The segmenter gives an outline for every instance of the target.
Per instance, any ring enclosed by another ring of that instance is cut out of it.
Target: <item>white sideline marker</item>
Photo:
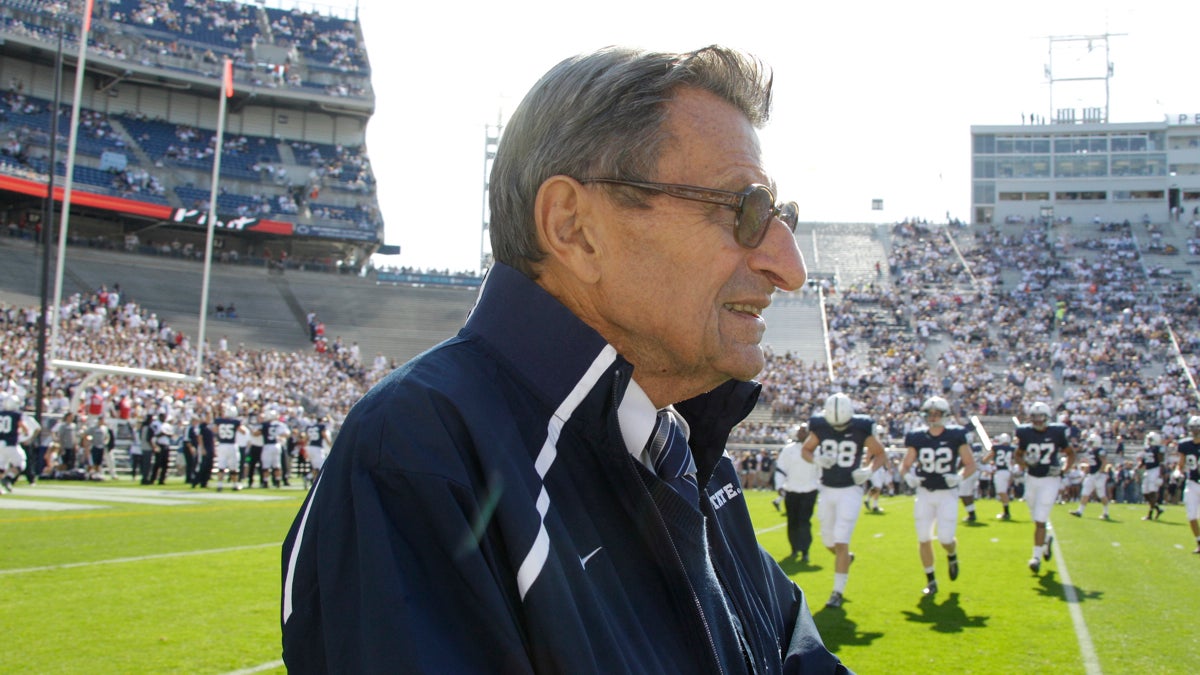
[[[1064,593],[1081,652],[1082,661],[1087,675],[1102,675],[1099,661],[1079,604],[1079,599],[1074,586],[1071,581],[1058,540],[1054,539],[1052,543],[1053,553],[1057,560],[1056,566],[1061,578]]]
[[[278,548],[283,545],[279,542],[273,542],[264,544],[239,546],[215,549],[176,552],[112,559],[23,568],[7,569],[0,569],[0,576],[86,567],[98,565],[127,563],[170,558],[226,553],[274,547]]]

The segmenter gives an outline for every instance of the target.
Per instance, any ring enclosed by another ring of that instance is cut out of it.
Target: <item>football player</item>
[[[863,485],[873,472],[887,462],[884,448],[874,435],[874,420],[869,416],[855,413],[852,401],[846,394],[838,392],[826,399],[823,413],[814,415],[809,421],[809,435],[801,448],[802,458],[821,467],[817,514],[821,528],[822,540],[828,550],[836,556],[833,592],[825,606],[832,608],[841,607],[849,569],[854,557],[849,550],[849,543],[860,512],[858,506],[864,495]]]
[[[246,443],[245,468],[246,488],[253,488],[257,474],[260,478],[260,487],[267,488],[266,473],[262,464],[262,459],[264,444],[263,424],[255,411],[249,411],[247,419],[247,426],[249,430],[249,435]]]
[[[30,427],[26,424],[23,414],[20,409],[22,402],[20,397],[14,394],[7,393],[0,396],[0,469],[3,473],[0,483],[0,492],[11,493],[16,479],[25,470],[27,461],[26,455],[20,444],[22,440],[31,435]]]
[[[957,489],[964,478],[973,475],[976,470],[975,460],[968,443],[966,428],[956,424],[947,424],[950,408],[946,399],[933,395],[922,404],[921,412],[928,426],[911,431],[905,436],[906,453],[899,470],[909,486],[916,490],[914,513],[921,562],[925,572],[927,584],[923,590],[924,595],[933,596],[937,591],[932,540],[935,533],[948,557],[949,580],[955,580],[959,573],[956,537],[958,496]]]
[[[883,465],[873,471],[870,477],[870,482],[864,506],[874,513],[882,513],[883,509],[879,505],[879,499],[885,488],[891,481],[892,461],[885,451],[884,456],[885,460]],[[886,431],[883,426],[877,426],[876,431],[877,438]]]
[[[1070,469],[1074,462],[1075,452],[1069,440],[1067,426],[1058,422],[1050,423],[1051,413],[1049,405],[1040,401],[1032,404],[1029,409],[1029,422],[1017,427],[1016,432],[1018,443],[1013,462],[1025,472],[1025,499],[1035,523],[1033,554],[1028,564],[1032,572],[1039,573],[1042,559],[1049,561],[1052,556],[1053,536],[1047,537],[1047,524],[1051,509],[1058,496],[1063,470]],[[1062,463],[1062,457],[1066,458],[1066,467]]]
[[[977,471],[969,476],[964,478],[958,488],[958,494],[967,513],[962,522],[973,524],[977,522],[975,499],[978,491],[980,473],[977,468],[982,464],[983,448],[982,444],[975,443],[970,445],[972,455],[975,460]]]
[[[1163,482],[1161,472],[1161,467],[1163,459],[1162,436],[1159,432],[1153,431],[1147,433],[1144,443],[1144,449],[1140,455],[1138,466],[1143,469],[1142,490],[1143,495],[1149,507],[1148,513],[1141,520],[1148,520],[1160,518],[1163,510],[1158,502],[1159,492]]]
[[[995,492],[1003,508],[1003,512],[997,515],[998,520],[1010,520],[1011,516],[1009,508],[1012,474],[1011,470],[1014,449],[1011,443],[1011,436],[1006,433],[1001,433],[997,437],[990,453],[985,457],[984,462],[994,463],[993,483]]]
[[[304,482],[306,487],[314,485],[320,473],[326,454],[332,445],[331,435],[329,427],[329,419],[327,415],[322,415],[313,423],[308,425],[306,429],[306,444],[305,451],[311,471],[304,476]]]
[[[1184,502],[1187,518],[1197,545],[1194,554],[1200,554],[1200,416],[1193,416],[1188,419],[1187,426],[1191,437],[1181,440],[1178,445],[1178,464],[1175,471],[1182,473],[1185,481],[1184,495]]]
[[[238,444],[248,439],[249,431],[241,422],[235,405],[225,405],[222,416],[214,420],[215,432],[217,445],[216,450],[217,492],[223,491],[227,477],[233,490],[238,492],[242,487],[239,475],[241,461]]]
[[[1089,436],[1083,451],[1081,462],[1086,463],[1088,472],[1084,478],[1079,507],[1069,513],[1074,516],[1081,518],[1085,507],[1093,493],[1102,501],[1103,507],[1102,519],[1109,520],[1109,500],[1107,488],[1107,474],[1103,469],[1106,462],[1106,450],[1099,435],[1093,434]]]
[[[264,415],[261,429],[263,445],[262,454],[262,466],[264,487],[267,472],[271,475],[273,488],[281,488],[283,444],[291,433],[286,424],[281,420],[279,411],[271,405],[264,408]]]

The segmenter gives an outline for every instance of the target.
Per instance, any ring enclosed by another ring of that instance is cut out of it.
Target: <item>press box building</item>
[[[1200,218],[1200,114],[1171,116],[1158,123],[1053,122],[1044,124],[972,126],[972,218],[974,223],[1031,222],[1035,220],[1086,222],[1099,218],[1104,222],[1167,222],[1175,215],[1185,222]]]

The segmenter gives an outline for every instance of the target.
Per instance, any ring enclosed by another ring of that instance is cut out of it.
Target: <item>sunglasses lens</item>
[[[779,217],[788,227],[794,233],[798,223],[798,204],[793,201],[785,204],[781,207]]]
[[[765,187],[759,186],[754,189],[744,198],[738,227],[739,241],[743,246],[751,248],[757,247],[763,240],[769,224],[774,215],[773,202],[773,194]]]

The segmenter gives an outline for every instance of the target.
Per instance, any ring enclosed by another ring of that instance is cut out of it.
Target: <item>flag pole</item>
[[[85,77],[87,44],[90,31],[94,0],[86,0],[82,26],[79,38],[79,47],[70,125],[60,224],[55,285],[55,298],[51,320],[51,334],[48,352],[53,359],[57,344],[58,330],[62,292],[71,198],[81,103],[83,82]],[[52,114],[51,124],[57,125],[60,111],[56,108]],[[51,177],[56,170],[56,166],[49,166]]]
[[[208,214],[206,219],[207,223],[207,230],[199,322],[195,377],[202,378],[205,350],[207,314],[215,227],[217,220],[218,184],[223,146],[223,137],[226,118],[227,100],[233,93],[232,61],[226,56],[223,68],[223,81],[219,96],[219,111],[216,131]]]

